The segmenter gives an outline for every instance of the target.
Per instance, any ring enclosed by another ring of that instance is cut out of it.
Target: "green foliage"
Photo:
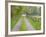
[[[41,7],[31,6],[11,6],[11,17],[15,16],[19,16],[20,14],[20,17],[22,13],[23,14],[28,13],[28,15],[39,15],[40,17],[41,13]]]
[[[11,8],[11,28],[12,30],[18,21],[22,14],[26,14],[28,18],[28,15],[30,17],[31,16],[35,16],[33,15],[37,16],[41,16],[41,7],[31,6],[18,6],[12,5]],[[22,28],[21,26],[22,30],[26,30],[26,26],[24,22],[22,24]],[[34,24],[32,25],[36,24],[38,24],[37,21],[38,20],[34,20],[37,22],[35,22],[31,19],[32,20]],[[38,25],[34,25],[36,26]]]
[[[36,30],[40,30],[41,28],[41,18],[33,17],[34,18],[30,17],[28,18],[31,24]]]
[[[15,25],[15,21],[16,21],[13,17],[11,20],[11,31]]]
[[[19,7],[15,6],[11,6],[11,30],[12,30],[18,21],[21,16],[19,12],[20,12],[21,8],[19,5]]]
[[[20,15],[22,8],[23,7],[17,6],[12,6],[11,9],[11,17],[18,16]]]
[[[11,31],[17,23],[19,21],[20,17],[16,18],[11,18]]]

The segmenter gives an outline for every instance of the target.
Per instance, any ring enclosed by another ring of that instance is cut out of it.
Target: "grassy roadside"
[[[27,30],[25,20],[24,22],[24,17],[22,17],[22,24],[20,28],[20,31],[26,31]]]
[[[39,22],[36,20],[37,21],[33,21],[30,17],[29,20],[32,25],[36,30],[40,30],[41,28],[41,24],[39,20]]]
[[[20,17],[18,18],[12,18],[11,21],[11,31],[19,20],[20,18]]]

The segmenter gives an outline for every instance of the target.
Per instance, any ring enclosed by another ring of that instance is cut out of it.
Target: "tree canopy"
[[[18,6],[12,5],[11,8],[11,14],[12,18],[14,16],[19,16],[20,15],[21,16],[23,14],[32,15],[32,16],[36,15],[40,16],[41,14],[41,7],[31,6]]]

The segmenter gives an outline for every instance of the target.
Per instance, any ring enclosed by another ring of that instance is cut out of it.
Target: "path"
[[[27,31],[34,30],[35,30],[32,26],[29,21],[25,16],[24,19],[24,20],[26,24],[27,30]],[[22,17],[15,26],[13,30],[11,31],[19,31],[22,24]]]
[[[20,28],[22,23],[22,19],[21,18],[15,26],[13,30],[11,31],[19,31]]]
[[[29,30],[35,30],[32,26],[29,21],[25,16],[24,18],[27,28],[27,30],[31,31]]]

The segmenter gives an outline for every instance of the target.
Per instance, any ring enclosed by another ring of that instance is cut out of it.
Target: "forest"
[[[41,28],[41,7],[39,6],[18,6],[12,5],[11,8],[11,30],[15,27],[18,22],[20,18],[22,18],[22,22],[23,20],[21,27],[20,26],[20,31],[26,31],[27,29],[26,28],[26,24],[24,20],[23,19],[23,18],[27,18],[32,26],[34,26],[32,27],[36,29],[34,30],[40,30]],[[27,16],[24,17],[22,16],[23,14]]]

